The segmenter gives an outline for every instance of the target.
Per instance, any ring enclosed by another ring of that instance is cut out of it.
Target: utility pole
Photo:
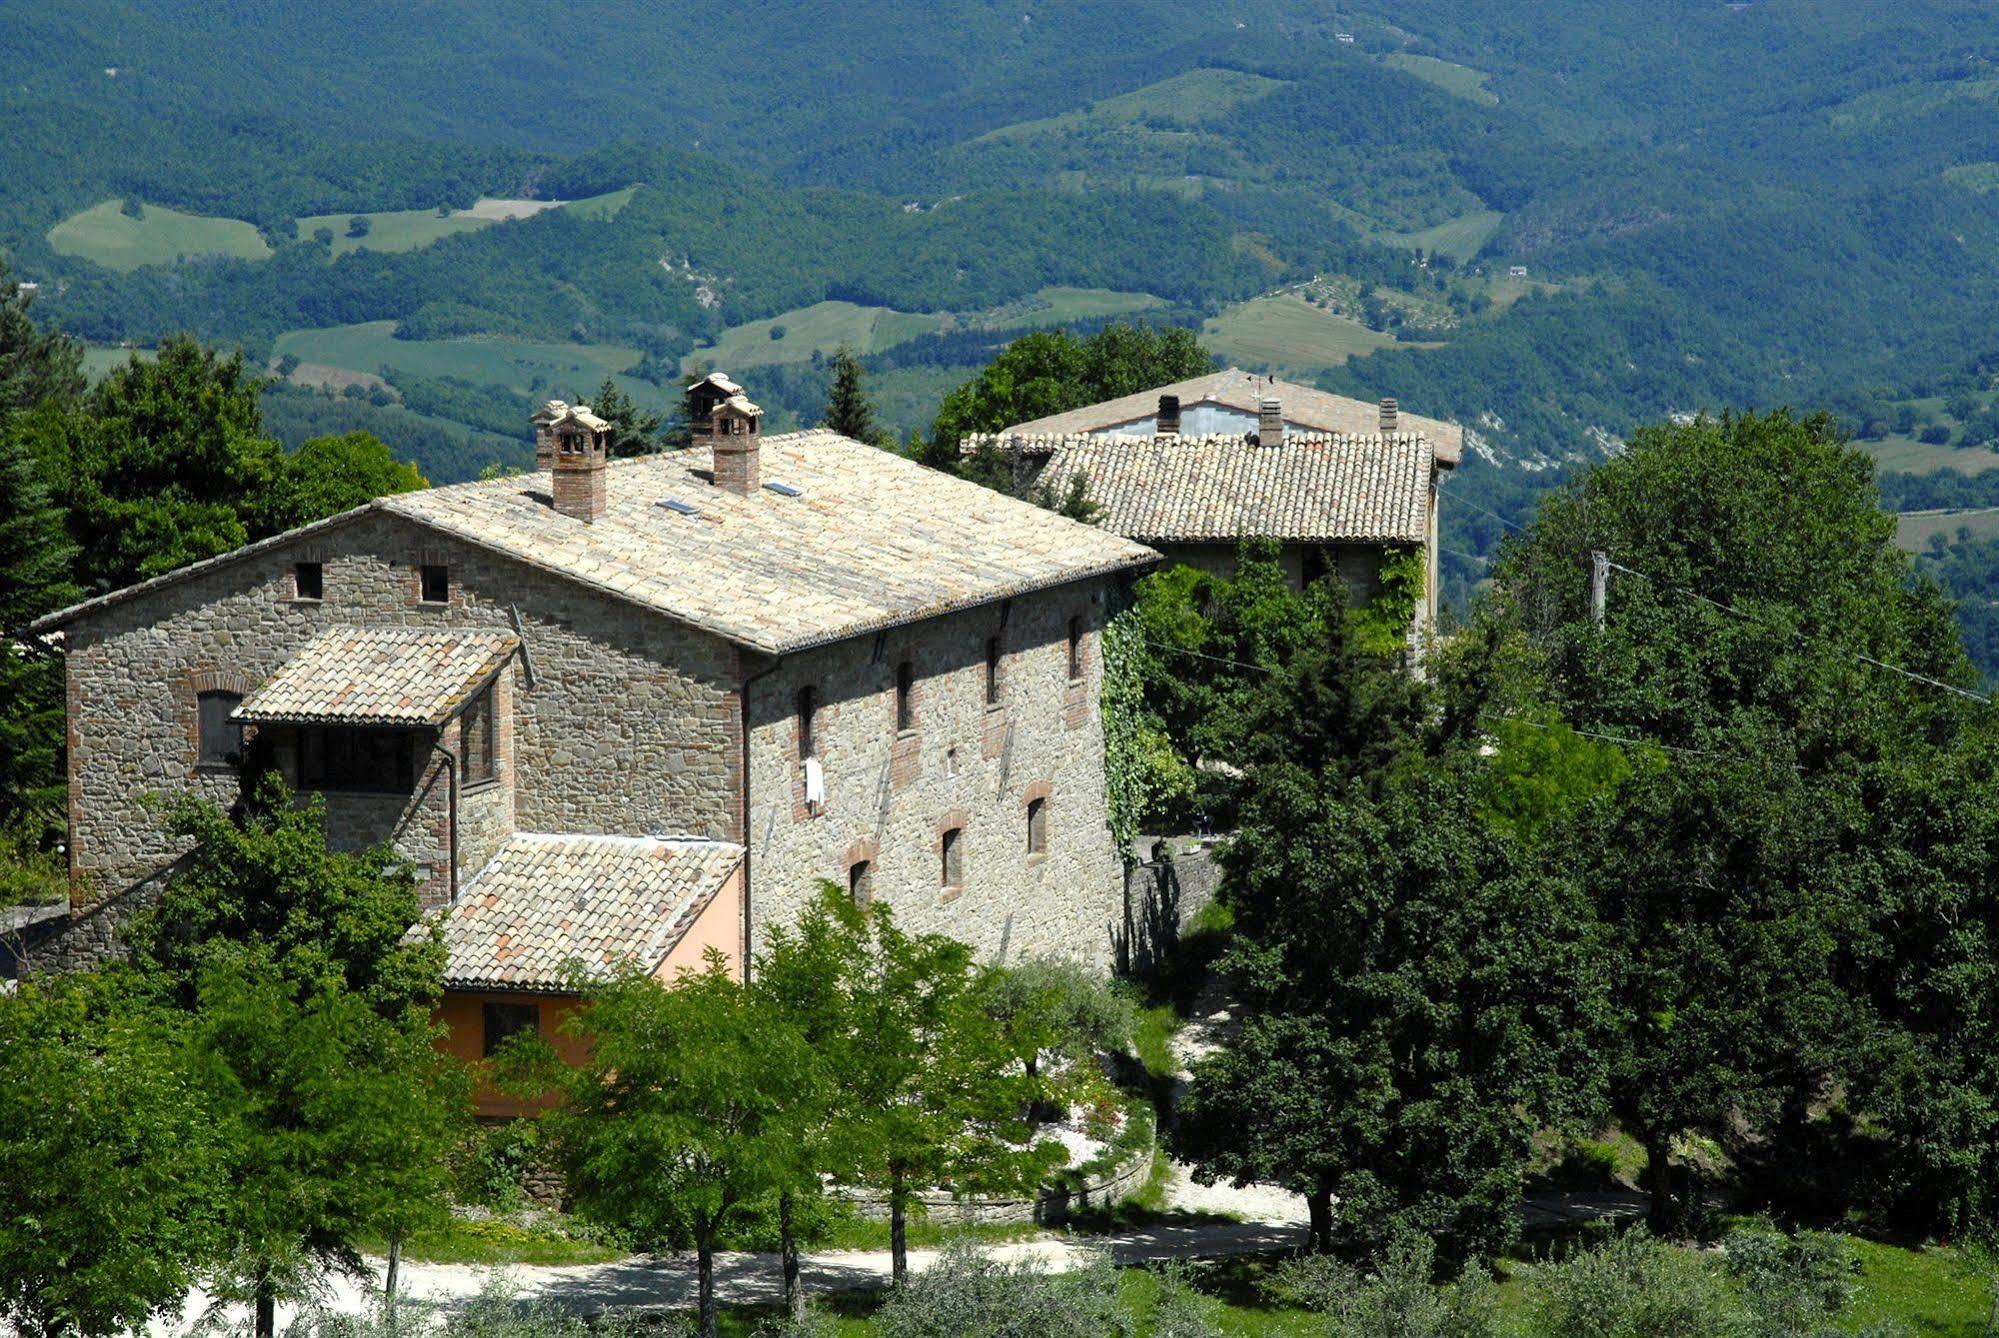
[[[1589,613],[1594,627],[1601,631],[1605,622],[1607,587],[1610,566],[1607,554],[1601,551],[1592,551],[1590,555],[1591,569],[1589,599]]]

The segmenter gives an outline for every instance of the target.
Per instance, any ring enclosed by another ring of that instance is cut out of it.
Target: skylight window
[[[804,489],[782,482],[773,481],[762,484],[765,489],[789,498],[802,497]]]
[[[676,499],[666,499],[657,503],[658,506],[682,515],[693,516],[698,514],[697,509],[692,505]]]

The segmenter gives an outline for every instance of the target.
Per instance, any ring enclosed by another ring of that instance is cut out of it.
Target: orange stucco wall
[[[563,1024],[584,1002],[575,996],[532,992],[448,990],[433,1018],[445,1029],[438,1048],[474,1066],[482,1062],[484,1046],[484,1003],[538,1004],[540,1011],[540,1033],[566,1064],[577,1065],[588,1059],[589,1048],[585,1040],[567,1033]],[[743,908],[741,873],[737,870],[654,973],[657,979],[670,980],[685,970],[702,968],[706,950],[712,946],[723,954],[733,974],[742,976]],[[552,1100],[526,1101],[497,1091],[482,1080],[474,1086],[474,1115],[485,1118],[501,1118],[539,1113],[552,1104]]]

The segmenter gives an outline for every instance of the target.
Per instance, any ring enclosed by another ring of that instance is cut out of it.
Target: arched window
[[[1001,682],[1002,644],[999,636],[989,637],[986,643],[985,678],[985,702],[988,707],[999,706],[1001,699]]]
[[[1068,624],[1067,661],[1067,669],[1069,680],[1080,680],[1083,676],[1083,646],[1084,624],[1081,615],[1071,617]]]
[[[914,698],[915,676],[913,662],[904,659],[897,667],[895,690],[895,713],[897,731],[909,731],[916,727]]]
[[[1047,798],[1038,797],[1029,801],[1026,807],[1026,825],[1027,853],[1031,855],[1045,854],[1047,850]]]
[[[797,722],[798,754],[801,759],[816,757],[816,698],[815,689],[809,684],[798,689],[796,702]]]
[[[198,766],[219,768],[232,766],[240,762],[242,743],[242,726],[230,718],[242,701],[240,694],[227,691],[206,691],[198,694]]]
[[[866,908],[872,903],[872,884],[873,870],[871,861],[864,859],[853,862],[848,871],[848,883],[850,898],[857,907]]]
[[[942,888],[947,891],[962,888],[964,883],[964,863],[963,848],[964,828],[960,826],[947,829],[942,834],[940,846],[941,861],[940,878]]]

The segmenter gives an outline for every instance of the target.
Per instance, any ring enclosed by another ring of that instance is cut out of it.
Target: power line
[[[1890,672],[1915,683],[1939,689],[1960,697],[1990,705],[1991,698],[1936,678],[1894,665],[1857,651],[1848,651],[1851,655],[1862,663]],[[1660,588],[1698,601],[1745,620],[1759,621],[1757,616],[1693,590],[1671,584],[1613,560],[1605,559],[1610,568],[1639,578]],[[1807,644],[1807,639],[1801,632],[1792,634],[1800,644]]]
[[[1197,651],[1167,643],[1163,643],[1141,638],[1142,643],[1151,647],[1234,667],[1269,674],[1277,671],[1267,666],[1243,662]]]

